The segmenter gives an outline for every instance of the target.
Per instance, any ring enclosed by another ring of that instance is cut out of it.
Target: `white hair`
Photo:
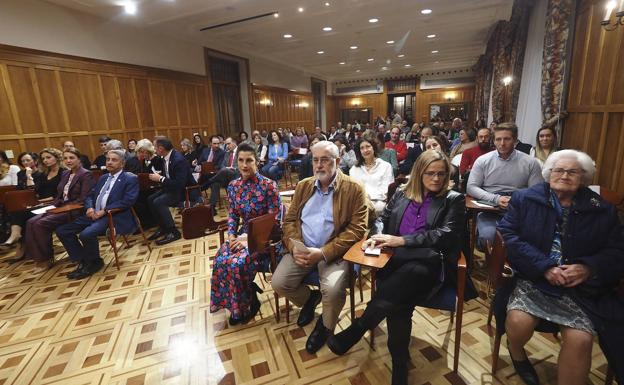
[[[126,151],[123,149],[112,149],[107,151],[107,155],[112,154],[114,154],[119,157],[122,163],[125,163],[125,157]]]
[[[339,157],[339,150],[337,146],[332,142],[331,141],[323,140],[324,141],[319,141],[319,142],[312,146],[311,151],[313,152],[316,150],[327,150],[334,159],[340,158]]]
[[[138,152],[139,151],[145,151],[151,154],[152,156],[155,152],[155,149],[152,143],[149,139],[142,139],[137,142],[136,149],[134,149]]]
[[[110,140],[109,140],[106,145],[106,150],[113,150],[120,149],[124,149],[122,142],[118,140],[114,139]]]
[[[596,170],[595,163],[589,155],[580,151],[569,149],[554,152],[546,159],[542,171],[542,175],[545,181],[549,181],[552,169],[553,169],[558,161],[562,159],[571,159],[577,162],[584,172],[582,176],[582,184],[586,186],[591,184]]]

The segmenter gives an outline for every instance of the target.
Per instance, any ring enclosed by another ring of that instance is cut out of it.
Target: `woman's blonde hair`
[[[440,161],[444,162],[447,174],[444,180],[442,190],[436,195],[440,196],[446,194],[449,186],[451,168],[451,164],[447,156],[438,150],[432,149],[424,152],[418,157],[411,171],[409,180],[404,187],[405,196],[409,199],[419,203],[423,202],[425,198],[425,189],[422,181],[424,173],[433,162]]]
[[[55,148],[45,148],[39,152],[40,164],[40,168],[43,173],[47,175],[50,171],[50,168],[44,164],[42,154],[44,153],[48,153],[54,157],[57,161],[60,170],[64,169],[65,168],[62,162],[63,156],[63,152]]]

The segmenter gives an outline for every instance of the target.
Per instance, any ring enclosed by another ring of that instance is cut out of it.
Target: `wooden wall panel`
[[[569,115],[564,124],[562,142],[562,147],[578,149],[587,152],[596,161],[597,171],[594,182],[620,192],[624,192],[624,175],[622,171],[624,164],[624,125],[624,73],[621,69],[624,64],[624,59],[622,54],[624,35],[620,29],[613,31],[605,31],[599,23],[604,14],[604,2],[597,0],[584,0],[579,5],[576,17],[574,44],[572,49],[571,72],[567,100],[567,108]]]
[[[100,153],[97,138],[102,135],[107,135],[126,143],[128,139],[153,138],[156,134],[170,136],[177,147],[182,138],[190,138],[193,132],[213,134],[214,118],[211,108],[212,101],[206,77],[159,69],[75,57],[15,47],[0,45],[0,149],[13,150],[15,155],[26,150],[39,152],[44,147],[61,147],[64,140],[72,139],[77,147],[92,159]]]
[[[326,105],[326,125],[328,128],[335,124],[339,119],[339,117],[336,105],[337,105],[336,96],[326,96],[325,107]]]
[[[368,108],[371,112],[371,124],[374,122],[377,116],[385,116],[387,113],[388,103],[387,98],[387,94],[383,93],[378,94],[368,94],[356,96],[335,96],[336,103],[335,106],[335,121],[331,125],[342,119],[342,110],[346,109],[361,108]]]
[[[311,93],[295,92],[280,88],[255,85],[252,86],[253,108],[254,110],[253,115],[254,119],[252,124],[254,129],[263,130],[268,130],[280,128],[290,128],[292,131],[295,127],[304,126],[307,132],[312,132],[314,128],[314,110],[313,99]],[[273,104],[267,105],[263,104],[265,100]]]
[[[420,90],[416,91],[416,102],[414,115],[414,119],[418,121],[418,122],[423,121],[427,123],[429,122],[429,105],[437,103],[448,103],[448,97],[452,95],[453,97],[452,103],[472,102],[474,93],[474,86],[470,87],[466,87],[449,89],[442,89]],[[470,117],[474,116],[474,112],[471,112]]]

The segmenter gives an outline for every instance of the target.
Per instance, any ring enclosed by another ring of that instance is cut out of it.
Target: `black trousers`
[[[148,198],[148,205],[153,216],[157,221],[161,231],[166,232],[170,232],[175,230],[175,223],[168,207],[175,207],[179,200],[178,195],[162,190],[152,193]]]

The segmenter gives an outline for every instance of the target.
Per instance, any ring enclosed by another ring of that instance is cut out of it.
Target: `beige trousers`
[[[323,320],[324,326],[330,330],[334,329],[346,300],[346,289],[349,283],[349,269],[348,262],[340,259],[330,263],[323,261],[319,262],[317,266],[319,271],[320,286],[320,290],[322,294]],[[314,267],[302,267],[296,264],[291,254],[287,253],[283,257],[277,267],[272,279],[272,287],[279,295],[287,298],[295,304],[300,307],[304,305],[308,299],[311,291],[307,285],[302,284],[302,281],[309,272],[313,271]]]

